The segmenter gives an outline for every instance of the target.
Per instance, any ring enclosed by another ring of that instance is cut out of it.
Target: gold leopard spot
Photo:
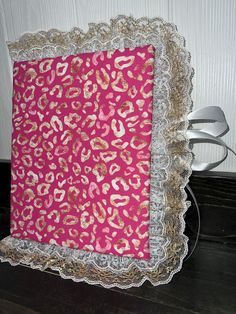
[[[120,177],[117,177],[111,181],[113,188],[117,191],[121,190],[120,189],[119,185],[116,183],[120,183],[120,184],[123,188],[124,191],[128,191],[129,189],[129,184],[128,186],[124,178]]]
[[[65,158],[61,157],[59,157],[59,160],[58,158],[60,168],[65,172],[68,172],[69,170],[67,162]]]
[[[119,57],[116,57],[115,60],[114,64],[117,69],[122,70],[125,68],[126,68],[130,66],[134,63],[135,57],[135,56],[123,56]]]
[[[66,225],[73,225],[78,223],[78,217],[77,217],[73,215],[66,215],[63,220],[63,223]]]
[[[65,190],[54,189],[54,200],[57,202],[62,202],[65,196]]]
[[[38,179],[38,175],[32,171],[30,171],[27,173],[26,184],[29,186],[35,186],[36,182],[37,184],[39,180]]]
[[[92,81],[89,80],[88,79],[84,85],[83,91],[84,95],[84,98],[87,99],[91,98],[92,95],[97,92],[97,84],[93,84]],[[90,86],[92,87],[90,91]]]
[[[94,217],[97,218],[98,222],[100,223],[104,223],[106,218],[106,211],[101,202],[98,202],[96,205],[95,203],[92,205]]]
[[[66,72],[68,68],[68,63],[62,63],[58,62],[56,68],[56,74],[57,76],[61,76],[65,75]]]
[[[90,144],[92,148],[92,149],[97,150],[103,150],[108,149],[109,145],[106,141],[99,137],[95,137],[94,139],[90,140]]]
[[[128,204],[130,199],[130,197],[128,196],[118,194],[114,194],[110,196],[110,201],[113,206],[118,207],[124,206]]]
[[[138,168],[140,173],[142,174],[149,175],[150,173],[150,161],[141,161],[137,163],[137,168]]]
[[[128,142],[123,142],[123,140],[121,139],[115,139],[117,140],[112,140],[111,142],[112,146],[113,146],[121,150],[125,149],[129,144]]]
[[[111,126],[111,127],[113,131],[115,136],[119,138],[125,135],[125,129],[123,124],[121,120],[116,121],[116,119],[112,119]],[[118,129],[117,127],[117,122],[119,125]]]
[[[48,59],[41,61],[39,65],[39,67],[40,73],[44,73],[50,70],[53,62],[55,60],[51,59]]]
[[[96,70],[96,76],[97,82],[101,87],[104,91],[105,90],[108,88],[110,80],[110,78],[108,74],[104,68],[101,68],[101,71],[104,78],[102,80],[100,73],[100,71]]]
[[[144,99],[151,97],[152,97],[153,91],[152,93],[153,89],[153,80],[146,80],[145,84],[141,87],[140,93],[141,93]],[[144,90],[145,88],[146,90],[146,91]],[[148,89],[147,87],[148,85]]]
[[[37,187],[37,191],[39,196],[43,196],[48,194],[49,192],[50,184],[46,183],[41,183],[43,184],[39,184]]]
[[[65,232],[64,228],[58,228],[53,234],[54,238],[59,239],[57,238],[61,238],[59,237],[63,234],[65,234]],[[54,243],[49,243],[52,244],[56,244]]]
[[[118,172],[120,170],[120,166],[118,164],[114,163],[112,163],[109,169],[109,174],[112,175],[116,172]]]
[[[101,182],[104,179],[107,172],[107,168],[105,164],[103,163],[97,163],[93,169],[92,171],[95,176],[96,176],[97,182]]]
[[[130,145],[131,147],[137,150],[139,150],[143,148],[148,145],[148,142],[138,136],[133,136],[131,140]]]
[[[128,89],[128,84],[125,80],[123,76],[123,73],[119,71],[117,74],[117,76],[116,80],[111,83],[111,86],[114,91],[121,92],[126,92]]]
[[[113,212],[112,216],[107,219],[108,222],[110,226],[116,229],[123,229],[124,227],[124,222],[120,216],[119,217],[119,213],[117,209],[114,209]]]
[[[69,99],[74,98],[79,96],[81,92],[81,89],[77,87],[69,87],[71,88],[67,89],[65,97]]]
[[[29,83],[31,83],[37,76],[37,72],[34,70],[36,69],[30,68],[25,72],[24,78],[24,82],[25,81]]]
[[[102,160],[106,163],[110,161],[115,159],[117,156],[117,152],[113,151],[108,151],[104,152],[100,152],[100,156]]]
[[[90,225],[94,223],[94,217],[90,215],[87,211],[83,211],[85,212],[82,212],[80,222],[81,226],[83,229],[87,229]]]
[[[78,234],[78,230],[76,229],[70,228],[69,231],[69,236],[71,236],[73,238],[77,238],[79,233]]]
[[[69,148],[68,146],[57,146],[55,150],[55,155],[58,156],[65,154],[68,152]]]
[[[38,230],[41,231],[45,228],[46,224],[44,216],[41,216],[41,217],[37,219],[35,225]]]
[[[128,240],[126,239],[119,239],[114,245],[114,249],[120,254],[124,254],[124,252],[130,250],[130,245]]]
[[[128,114],[132,113],[133,111],[134,113],[134,108],[133,103],[129,101],[126,101],[122,103],[120,107],[117,111],[117,112],[122,118],[126,118]]]
[[[25,221],[32,219],[33,209],[34,209],[32,205],[28,205],[30,206],[25,206],[21,214],[23,218],[24,222]]]
[[[75,162],[74,162],[72,168],[73,172],[77,177],[81,172],[81,168],[79,163]]]
[[[127,150],[124,150],[120,152],[120,156],[123,161],[128,165],[130,165],[132,163],[133,159],[131,155],[131,152]]]

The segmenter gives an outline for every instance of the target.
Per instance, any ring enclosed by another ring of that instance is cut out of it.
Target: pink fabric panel
[[[146,259],[150,258],[148,246],[149,211],[149,180],[152,107],[153,72],[154,47],[150,46],[130,49],[81,54],[36,61],[15,62],[14,67],[12,157],[11,222],[11,236],[19,238],[30,239],[35,241],[102,253],[120,255]]]

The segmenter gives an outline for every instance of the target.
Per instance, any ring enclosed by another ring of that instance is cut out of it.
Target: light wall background
[[[230,127],[230,132],[223,137],[225,141],[232,149],[236,150],[236,18],[236,0],[0,0],[0,159],[10,159],[11,145],[11,98],[12,88],[11,73],[12,67],[5,42],[17,40],[24,32],[32,32],[54,28],[67,31],[76,25],[86,30],[89,22],[108,22],[110,18],[120,14],[132,15],[137,18],[144,16],[152,17],[159,16],[177,25],[179,32],[186,38],[186,45],[192,56],[192,64],[195,70],[192,96],[194,104],[194,109],[209,105],[220,105],[224,111]],[[209,144],[198,145],[196,152],[201,159],[212,161],[217,159],[221,154],[221,149]],[[236,172],[236,158],[230,153],[226,161],[215,170]]]

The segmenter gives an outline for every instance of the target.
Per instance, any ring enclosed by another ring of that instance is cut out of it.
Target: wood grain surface
[[[6,263],[0,264],[0,313],[15,314],[14,303],[16,308],[21,306],[27,309],[30,313],[34,312],[46,314],[74,313],[119,314],[132,314],[136,313],[149,314],[180,314],[195,313],[218,314],[236,314],[236,302],[235,298],[236,292],[235,282],[236,276],[236,249],[223,244],[204,241],[200,241],[198,246],[192,257],[184,263],[182,270],[176,275],[168,285],[153,287],[150,283],[146,283],[139,288],[133,288],[125,290],[117,289],[107,289],[82,283],[75,283],[70,280],[65,280],[57,276],[35,270],[32,270],[21,266],[13,267]],[[4,300],[4,306],[7,306],[6,301],[9,301],[8,311],[1,313],[1,299]]]

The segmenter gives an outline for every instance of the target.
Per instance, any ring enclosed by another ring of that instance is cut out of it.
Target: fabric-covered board
[[[13,63],[13,115],[11,181],[11,235],[0,242],[0,260],[9,262],[13,265],[23,264],[42,270],[49,268],[58,271],[62,277],[110,287],[117,286],[123,288],[141,285],[146,279],[155,285],[169,282],[174,274],[181,269],[183,260],[187,253],[187,238],[184,234],[184,214],[188,206],[184,189],[191,172],[192,155],[186,133],[188,125],[187,117],[191,106],[190,96],[192,71],[182,37],[178,35],[175,26],[159,18],[153,19],[143,18],[137,20],[131,17],[119,16],[107,24],[91,24],[86,33],[76,27],[68,33],[55,30],[23,35],[18,41],[7,44]]]
[[[94,52],[40,60],[15,62],[14,66],[13,121],[14,128],[13,139],[11,214],[11,235],[17,238],[26,239],[90,251],[115,254],[138,258],[149,258],[148,235],[149,214],[150,162],[154,50],[152,45],[130,49]]]

